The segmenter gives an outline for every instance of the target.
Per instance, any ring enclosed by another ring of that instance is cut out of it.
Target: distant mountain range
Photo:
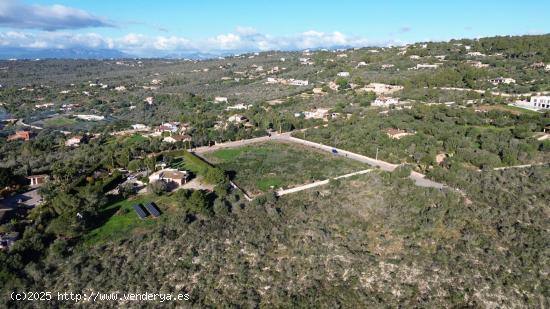
[[[114,49],[73,48],[65,49],[59,49],[49,48],[45,49],[33,48],[7,47],[0,47],[0,60],[13,59],[27,59],[31,60],[38,59],[114,59],[137,58],[139,57]],[[195,50],[184,50],[156,56],[150,58],[185,59],[202,60],[230,56],[238,54],[250,53],[251,51],[240,50],[238,51],[216,51],[208,53],[202,52]],[[341,46],[337,47],[332,47],[332,49],[339,48],[349,48],[349,46]],[[311,49],[316,50],[321,48]]]
[[[120,51],[112,49],[85,49],[81,48],[63,49],[56,49],[50,48],[46,49],[24,48],[18,48],[9,47],[5,48],[0,48],[0,59],[75,59],[98,59],[121,58],[133,58],[133,56]]]

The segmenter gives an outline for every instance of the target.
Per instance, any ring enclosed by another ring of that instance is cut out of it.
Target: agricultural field
[[[278,142],[269,142],[232,149],[223,149],[204,155],[208,161],[226,171],[234,181],[246,191],[252,194],[257,194],[274,189],[291,187],[315,181],[322,180],[368,168],[364,164],[323,152],[297,145]]]

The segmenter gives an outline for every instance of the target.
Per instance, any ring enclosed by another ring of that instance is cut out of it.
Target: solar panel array
[[[134,204],[133,207],[140,219],[143,219],[147,217],[148,215],[143,208],[141,204]]]
[[[160,216],[160,212],[159,210],[153,202],[151,202],[146,204],[145,203],[145,208],[152,216],[156,217]]]

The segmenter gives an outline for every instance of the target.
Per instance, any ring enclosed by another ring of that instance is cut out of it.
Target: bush
[[[406,178],[410,176],[412,170],[410,166],[406,165],[399,165],[392,173],[392,175],[398,178]]]
[[[166,182],[160,180],[150,183],[147,188],[149,192],[154,194],[157,195],[161,195],[166,192],[168,191],[168,186]]]

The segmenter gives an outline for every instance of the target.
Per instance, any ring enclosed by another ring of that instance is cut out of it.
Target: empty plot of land
[[[366,169],[364,164],[325,152],[313,149],[300,145],[274,141],[264,143],[244,146],[239,148],[225,149],[218,150],[204,155],[207,160],[228,172],[235,183],[248,192],[253,194],[257,194],[272,189],[288,188],[331,178]]]

